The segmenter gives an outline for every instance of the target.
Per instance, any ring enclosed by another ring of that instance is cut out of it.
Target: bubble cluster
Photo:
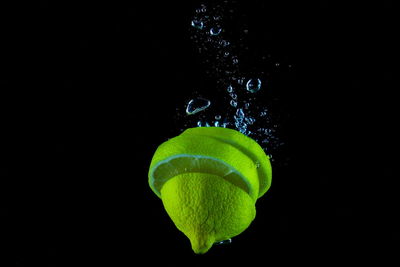
[[[242,40],[231,39],[231,24],[226,23],[226,17],[233,16],[236,9],[230,5],[230,1],[222,1],[217,4],[209,5],[202,4],[195,12],[190,22],[191,26],[190,38],[193,43],[195,51],[199,52],[200,62],[205,66],[205,74],[211,79],[216,79],[216,94],[220,94],[220,89],[225,96],[218,102],[213,101],[213,108],[206,113],[202,112],[210,106],[211,101],[201,98],[194,98],[187,103],[186,114],[191,115],[186,118],[186,127],[228,127],[233,128],[255,139],[267,151],[274,150],[281,144],[276,133],[277,125],[272,121],[270,113],[263,103],[257,100],[268,90],[268,81],[262,72],[258,73],[254,71],[250,73],[244,73],[241,68],[243,61],[239,50],[248,48],[237,42]],[[262,60],[270,60],[272,65],[277,67],[281,65],[271,60],[271,55],[260,55]],[[243,36],[247,36],[249,29],[241,29]]]

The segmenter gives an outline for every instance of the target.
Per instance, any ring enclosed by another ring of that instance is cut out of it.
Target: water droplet
[[[187,104],[186,112],[188,115],[192,115],[204,110],[209,107],[211,103],[209,100],[202,98],[197,98],[189,101],[188,106]]]
[[[233,92],[233,88],[230,84],[227,88],[227,92],[232,93]]]
[[[239,61],[235,56],[233,59],[233,64],[237,64]]]
[[[224,54],[224,58],[225,57],[229,56],[229,52],[226,51]]]
[[[216,120],[220,120],[221,119],[221,115],[216,115],[215,118]]]
[[[251,103],[245,103],[244,108],[247,109],[249,108],[250,104]]]
[[[233,107],[237,107],[237,102],[235,100],[231,100],[230,103],[231,106]]]
[[[214,27],[210,29],[210,34],[214,36],[218,35],[220,34],[222,29],[218,27]]]
[[[230,95],[232,99],[236,100],[237,98],[237,94],[231,93]]]
[[[249,79],[249,80],[246,85],[247,92],[248,91],[252,93],[254,93],[260,90],[261,88],[261,80],[257,78],[258,79]]]
[[[206,8],[204,6],[201,10],[202,12],[206,12]]]
[[[224,245],[231,244],[232,243],[232,239],[229,239],[225,240],[214,243],[214,245]]]
[[[202,28],[203,30],[204,25],[202,21],[196,20],[192,20],[191,22],[191,26],[193,26],[193,27],[201,30]]]

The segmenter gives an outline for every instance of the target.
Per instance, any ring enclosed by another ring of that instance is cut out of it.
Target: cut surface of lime
[[[197,172],[198,173],[212,174],[220,177],[240,188],[250,195],[252,191],[251,185],[247,181],[236,169],[219,159],[200,155],[179,154],[167,158],[164,160],[159,162],[155,165],[150,173],[150,184],[157,195],[160,194],[162,186],[170,179],[180,174]]]

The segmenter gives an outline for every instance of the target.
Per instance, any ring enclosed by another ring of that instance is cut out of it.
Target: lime
[[[178,229],[184,233],[190,240],[194,252],[200,254],[207,252],[215,242],[226,240],[243,232],[250,224],[255,217],[255,201],[264,194],[271,185],[272,171],[269,159],[260,146],[252,139],[235,130],[216,127],[199,127],[188,129],[178,136],[170,139],[158,147],[151,161],[149,172],[149,184],[154,193],[161,198],[166,211]]]

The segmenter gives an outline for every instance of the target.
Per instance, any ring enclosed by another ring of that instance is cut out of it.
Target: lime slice
[[[150,164],[149,177],[149,184],[154,193],[161,198],[161,189],[166,182],[177,175],[185,173],[204,173],[218,176],[235,185],[246,192],[255,201],[259,193],[259,184],[257,171],[257,167],[254,161],[242,152],[241,150],[230,144],[209,136],[195,136],[195,138],[189,134],[185,134],[170,139],[159,146],[156,151]]]
[[[259,191],[258,198],[265,194],[271,185],[272,177],[272,169],[269,158],[265,153],[260,145],[256,141],[249,137],[243,134],[238,131],[232,129],[219,127],[198,127],[194,128],[190,128],[184,131],[180,136],[206,136],[230,145],[241,151],[244,154],[253,161],[253,163],[258,167],[257,169],[259,186]]]

